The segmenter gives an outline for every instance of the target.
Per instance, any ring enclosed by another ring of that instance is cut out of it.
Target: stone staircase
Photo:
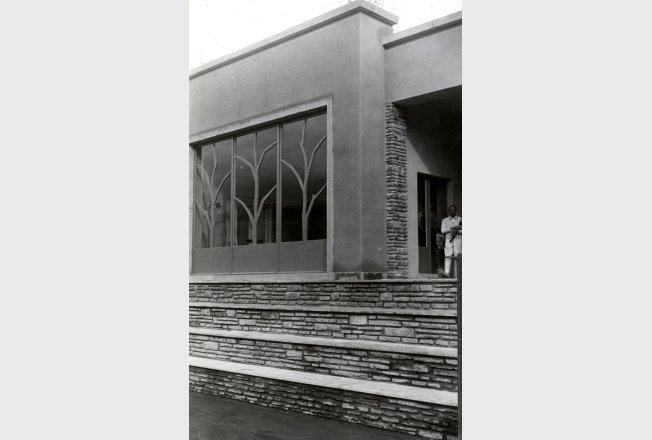
[[[195,283],[190,289],[190,389],[196,391],[278,408],[347,421],[432,439],[452,440],[457,438],[458,415],[457,288],[453,280],[368,280],[362,281],[235,283]]]

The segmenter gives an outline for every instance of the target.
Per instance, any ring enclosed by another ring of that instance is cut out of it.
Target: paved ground
[[[268,408],[224,398],[190,392],[190,440],[368,440],[415,440],[414,436],[399,433],[395,433],[351,423],[321,418],[272,408]]]

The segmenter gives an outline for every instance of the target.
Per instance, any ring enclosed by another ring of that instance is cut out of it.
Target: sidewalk
[[[415,440],[414,436],[367,427],[357,424],[327,419],[260,406],[229,399],[190,392],[190,440],[367,440]]]

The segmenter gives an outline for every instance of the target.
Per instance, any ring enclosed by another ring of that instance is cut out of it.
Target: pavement
[[[245,403],[238,401],[194,392],[190,392],[190,440],[367,440],[414,440],[415,436],[382,430],[352,423],[328,419]]]

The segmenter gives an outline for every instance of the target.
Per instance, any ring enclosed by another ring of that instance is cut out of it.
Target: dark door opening
[[[419,273],[426,274],[436,274],[444,269],[444,237],[441,231],[441,221],[446,215],[446,196],[447,180],[424,174],[418,174],[418,235],[419,257]]]

